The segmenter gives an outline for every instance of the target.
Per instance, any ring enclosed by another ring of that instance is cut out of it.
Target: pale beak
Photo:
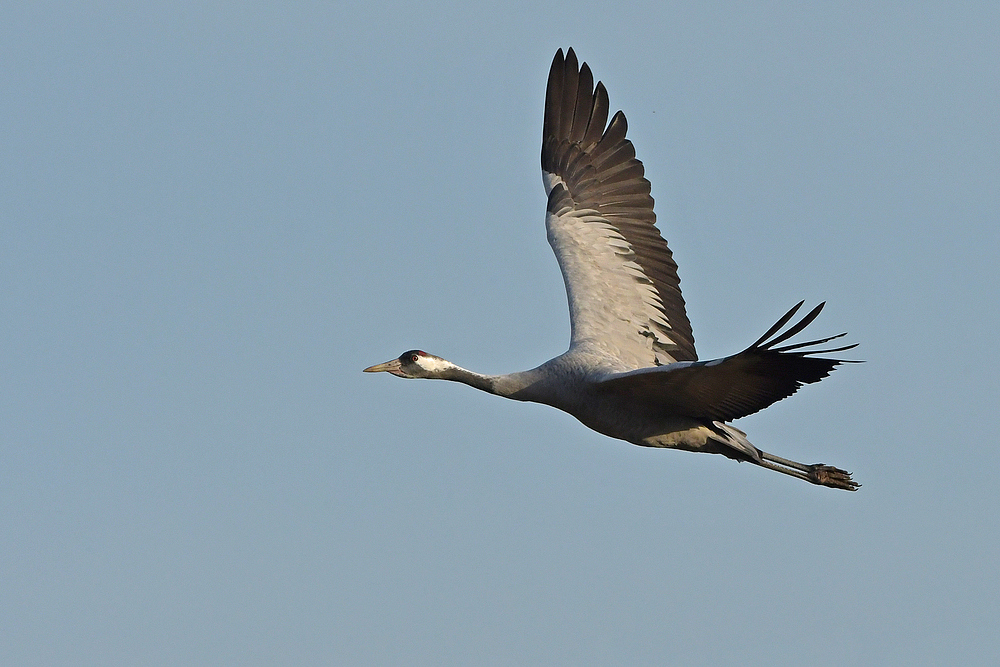
[[[363,372],[388,372],[398,376],[401,371],[401,364],[398,358],[383,363],[374,365],[364,369]]]

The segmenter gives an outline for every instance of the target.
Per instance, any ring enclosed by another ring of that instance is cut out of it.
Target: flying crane
[[[420,350],[410,350],[395,359],[366,368],[365,372],[387,372],[403,378],[427,378],[457,381],[503,397],[549,405],[566,412],[599,433],[642,446],[720,454],[739,461],[745,461],[816,484],[853,491],[859,487],[848,472],[826,464],[804,464],[770,454],[752,445],[743,431],[727,423],[759,411],[797,391],[804,384],[817,382],[848,360],[813,356],[850,350],[857,344],[823,349],[816,348],[845,334],[803,342],[783,344],[813,322],[825,304],[821,303],[787,328],[804,302],[799,302],[748,348],[730,357],[699,362],[673,256],[655,224],[650,184],[626,134],[627,122],[620,110],[608,121],[610,99],[602,82],[595,84],[588,64],[580,65],[572,48],[564,55],[560,48],[553,61],[547,83],[541,157],[544,183],[547,195],[546,231],[564,278],[572,321],[569,351],[531,370],[502,375],[482,375]]]

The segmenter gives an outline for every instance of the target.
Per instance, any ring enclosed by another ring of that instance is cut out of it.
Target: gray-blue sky
[[[998,495],[995,475],[1000,183],[998,9],[994,3],[757,3],[507,4],[345,3],[166,5],[30,3],[0,10],[0,216],[0,564],[0,662],[7,664],[944,664],[1000,661],[995,621],[1000,614]],[[417,346],[484,373],[529,368],[566,349],[568,320],[561,278],[545,239],[538,156],[545,74],[555,49],[569,46],[590,64],[630,122],[630,133],[653,185],[661,229],[675,251],[700,353],[708,358],[739,351],[798,299],[830,302],[813,331],[848,331],[866,360],[739,424],[757,445],[784,456],[845,466],[865,485],[856,495],[820,488],[717,457],[641,449],[601,437],[555,410],[500,400],[457,385],[363,376],[359,369]]]

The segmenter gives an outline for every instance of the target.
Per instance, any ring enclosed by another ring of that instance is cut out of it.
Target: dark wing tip
[[[800,301],[788,311],[773,325],[768,329],[766,333],[745,350],[745,352],[759,351],[757,352],[789,353],[800,356],[804,355],[821,354],[843,351],[859,346],[856,343],[840,347],[821,350],[806,350],[794,352],[803,348],[815,346],[845,336],[846,332],[818,339],[776,347],[779,344],[791,338],[799,333],[815,320],[826,305],[826,301],[820,303],[798,321],[782,332],[778,333],[793,317],[805,301]],[[841,363],[846,360],[829,360]]]

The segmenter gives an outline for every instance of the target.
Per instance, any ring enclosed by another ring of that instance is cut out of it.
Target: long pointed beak
[[[401,365],[399,359],[392,359],[392,360],[363,369],[363,372],[373,373],[374,372],[389,372],[397,375],[400,371]]]

